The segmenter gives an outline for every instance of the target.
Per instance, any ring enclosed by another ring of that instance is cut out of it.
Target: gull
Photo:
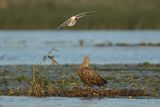
[[[52,61],[52,64],[57,65],[58,65],[57,61],[54,59],[55,57],[52,52],[54,51],[58,52],[56,51],[60,51],[54,48],[52,48],[48,53],[48,55],[45,55],[43,58],[43,60],[44,64],[46,60],[49,59]],[[52,54],[52,55],[51,56],[51,54]]]
[[[84,12],[77,15],[71,17],[60,25],[57,29],[58,31],[61,27],[62,28],[66,26],[74,26],[76,24],[77,20],[83,17],[92,13],[96,12],[98,11],[91,11],[89,12]]]

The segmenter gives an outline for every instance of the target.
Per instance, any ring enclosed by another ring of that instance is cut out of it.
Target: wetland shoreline
[[[80,96],[87,97],[94,97],[99,96],[101,97],[106,96],[110,97],[127,96],[147,96],[160,97],[160,88],[159,90],[160,84],[160,65],[158,64],[154,64],[144,63],[142,64],[119,64],[99,65],[95,64],[91,65],[102,77],[109,81],[109,82],[106,87],[100,88],[93,88],[95,89],[88,88],[84,88],[76,72],[79,66],[79,65],[72,64],[60,65],[56,66],[50,65],[34,65],[34,69],[32,65],[0,65],[0,95],[13,95],[46,96],[61,96],[76,97]],[[40,89],[37,83],[42,85],[43,84],[42,90],[41,88],[38,92],[34,91]],[[37,79],[36,80],[36,83],[33,83],[33,78]],[[34,78],[33,76],[33,69],[35,74],[34,74]],[[37,86],[38,87],[33,87],[33,86]]]

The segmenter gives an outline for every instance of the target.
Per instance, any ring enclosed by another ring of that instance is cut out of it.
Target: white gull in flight
[[[98,11],[92,11],[90,12],[84,12],[77,15],[71,17],[60,25],[57,29],[57,30],[66,26],[74,26],[76,24],[77,20],[87,15]]]

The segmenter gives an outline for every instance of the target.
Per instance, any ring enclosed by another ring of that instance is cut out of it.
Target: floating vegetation
[[[3,95],[2,89],[0,87],[0,95]]]
[[[137,64],[142,67],[148,67],[152,66],[152,64],[148,62],[145,62]]]
[[[107,96],[110,97],[125,96],[150,96],[150,94],[149,94],[143,90],[133,89],[128,90],[130,89],[107,89],[103,88],[99,89],[86,88],[84,89],[76,87],[77,88],[74,88],[70,90],[67,92],[67,96],[77,97],[81,96],[82,97],[103,97]]]
[[[75,87],[68,89],[56,88],[50,87],[46,87],[44,91],[41,86],[36,85],[32,90],[30,90],[27,88],[12,88],[4,89],[0,91],[1,92],[0,95],[18,96],[20,95],[33,96],[54,96],[77,97],[115,97],[124,96],[128,97],[131,96],[135,97],[142,96],[151,96],[153,95],[149,93],[144,90],[136,89],[112,89],[102,88],[98,89],[88,88],[83,88]]]
[[[98,43],[93,45],[96,47],[109,47],[113,46],[122,47],[140,47],[138,46],[145,47],[159,47],[160,45],[160,43],[142,43],[144,42],[135,44],[125,43],[113,43],[109,42],[105,42],[103,43]]]
[[[18,82],[27,81],[27,77],[24,75],[20,75],[22,76],[17,77]]]

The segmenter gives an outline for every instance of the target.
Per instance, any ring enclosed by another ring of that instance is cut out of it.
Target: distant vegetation
[[[98,13],[92,14],[80,20],[80,24],[79,22],[77,26],[68,29],[159,29],[160,27],[160,15],[159,10],[160,12],[160,0],[0,0],[0,29],[53,29],[60,25],[64,20],[73,15],[86,11],[98,10]]]

